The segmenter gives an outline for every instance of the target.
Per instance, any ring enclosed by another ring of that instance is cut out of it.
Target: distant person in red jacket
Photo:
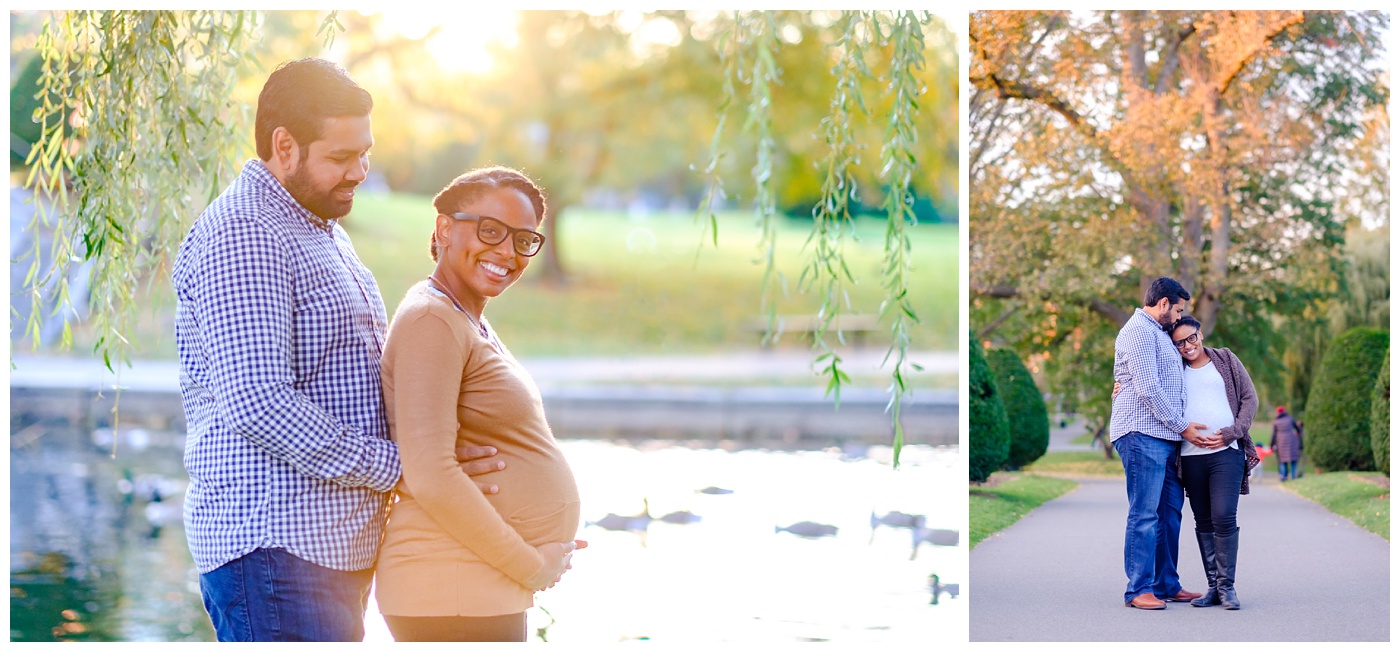
[[[1272,427],[1273,432],[1270,447],[1277,455],[1278,468],[1281,482],[1297,478],[1297,463],[1300,457],[1303,446],[1302,433],[1302,426],[1289,415],[1283,406],[1276,406],[1276,415]]]

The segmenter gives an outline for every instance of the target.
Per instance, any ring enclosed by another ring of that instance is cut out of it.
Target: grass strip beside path
[[[969,489],[969,521],[971,546],[975,547],[980,541],[1014,523],[1032,510],[1046,502],[1066,493],[1079,485],[1071,480],[1020,473],[996,473],[992,478],[995,482],[979,485],[971,485]]]
[[[1053,451],[1047,453],[1021,470],[1026,472],[1044,475],[1082,477],[1086,476],[1103,477],[1124,477],[1122,463],[1117,458],[1107,459],[1101,451]]]
[[[1384,487],[1362,478],[1369,477],[1386,477],[1379,473],[1361,473],[1344,471],[1309,475],[1281,484],[1283,489],[1317,503],[1330,511],[1383,538],[1390,541],[1390,507],[1388,479]]]

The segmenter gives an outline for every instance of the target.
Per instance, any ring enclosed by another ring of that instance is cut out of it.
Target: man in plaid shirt
[[[1185,393],[1181,357],[1166,331],[1183,314],[1191,295],[1175,280],[1164,277],[1156,279],[1147,290],[1143,307],[1138,308],[1121,329],[1115,341],[1114,379],[1123,387],[1113,400],[1109,435],[1124,467],[1129,505],[1124,546],[1124,565],[1128,580],[1124,601],[1127,606],[1143,609],[1164,609],[1166,601],[1187,601],[1202,596],[1182,588],[1176,568],[1184,491],[1175,470],[1181,440],[1198,441],[1205,426],[1185,421]]]
[[[268,79],[258,101],[255,130],[259,159],[249,160],[233,184],[203,212],[180,247],[173,270],[182,399],[189,427],[184,460],[190,479],[184,512],[185,528],[207,610],[220,641],[362,641],[363,619],[376,556],[401,461],[389,436],[380,386],[380,360],[388,320],[376,283],[337,221],[351,210],[355,187],[367,177],[372,98],[337,65],[321,59],[305,59],[280,65]],[[494,449],[457,449],[469,475],[499,470],[503,463],[486,459]]]

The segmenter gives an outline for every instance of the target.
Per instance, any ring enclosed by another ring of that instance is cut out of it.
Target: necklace
[[[465,310],[445,283],[437,278],[434,273],[427,278],[435,287],[440,292],[444,294],[453,304],[455,308],[465,316],[468,320],[477,330],[486,341],[499,351],[501,346],[496,338],[487,329],[485,325],[484,316],[482,322],[478,323],[476,319],[472,317],[471,313]]]

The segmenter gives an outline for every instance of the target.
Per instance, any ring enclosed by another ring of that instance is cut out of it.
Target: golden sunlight
[[[429,11],[410,7],[380,10],[369,15],[378,15],[385,28],[410,39],[420,39],[432,34],[425,46],[443,70],[476,73],[488,71],[495,63],[489,44],[496,42],[508,48],[514,47],[517,42],[518,10],[472,6],[456,9],[440,8]]]

